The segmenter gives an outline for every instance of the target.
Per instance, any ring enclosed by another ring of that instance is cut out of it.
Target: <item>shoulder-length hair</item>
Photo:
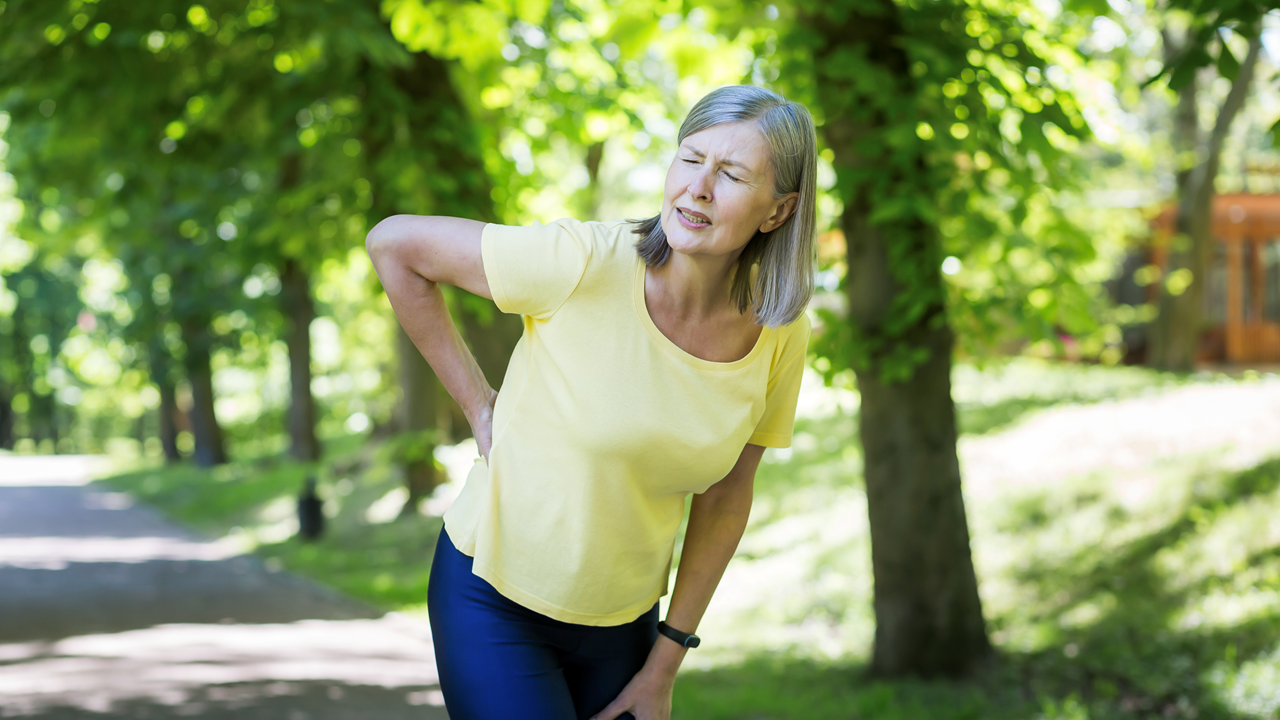
[[[774,328],[798,320],[812,298],[815,283],[816,251],[814,243],[816,216],[816,141],[813,121],[808,109],[769,90],[749,85],[719,87],[701,99],[689,112],[678,132],[678,144],[690,135],[719,124],[752,121],[763,134],[770,149],[770,162],[775,175],[774,198],[780,198],[792,192],[799,192],[796,209],[784,223],[769,233],[757,232],[740,253],[736,268],[748,268],[760,263],[753,287],[751,272],[734,272],[730,297],[742,314],[751,309],[754,322]],[[631,231],[642,238],[636,242],[636,250],[649,267],[660,267],[672,253],[658,215],[649,218],[627,220],[637,226]]]

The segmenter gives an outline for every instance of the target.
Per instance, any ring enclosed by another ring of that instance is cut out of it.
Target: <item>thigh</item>
[[[652,608],[637,620],[622,626],[592,628],[575,651],[566,657],[564,673],[579,720],[587,720],[612,702],[644,665],[656,639],[659,607],[656,603]],[[635,720],[631,713],[624,713],[618,720]]]
[[[548,643],[535,615],[505,598],[471,571],[471,558],[457,550],[442,529],[437,545],[429,578],[428,607],[441,690],[451,720],[503,720],[510,718],[537,720],[570,720],[576,716],[557,649]]]

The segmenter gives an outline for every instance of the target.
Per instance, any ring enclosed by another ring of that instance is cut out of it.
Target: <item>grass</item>
[[[866,676],[865,647],[851,647],[826,661],[802,641],[780,654],[755,647],[744,659],[683,673],[677,689],[675,718],[831,718],[1038,718],[1275,718],[1280,712],[1280,485],[1280,458],[1237,472],[1214,471],[1207,460],[1187,467],[1164,467],[1168,494],[1136,514],[1122,510],[1096,487],[1059,488],[980,508],[975,523],[988,536],[977,556],[992,637],[998,652],[996,662],[966,682],[879,681]],[[868,622],[856,613],[840,620],[855,626]],[[739,613],[727,621],[741,628],[749,618]],[[866,632],[848,634],[865,642]]]
[[[1161,392],[1196,380],[1195,376],[1161,373],[1138,367],[1115,367],[1051,362],[1026,358],[1011,361],[992,362],[981,368],[970,365],[958,365],[953,372],[953,396],[956,406],[958,428],[965,435],[980,435],[998,431],[1013,424],[1032,412],[1066,404],[1085,404],[1108,400],[1117,400]],[[1213,376],[1199,376],[1202,382]]]
[[[700,629],[705,645],[688,656],[675,690],[676,720],[1022,719],[1205,718],[1276,720],[1280,717],[1280,458],[1261,458],[1243,469],[1232,467],[1225,449],[1146,459],[1141,476],[1154,490],[1138,501],[1118,489],[1134,480],[1106,467],[1053,485],[1032,485],[966,497],[983,602],[996,657],[988,667],[966,681],[876,680],[865,673],[874,626],[869,547],[854,414],[837,412],[798,419],[792,452],[769,451],[760,469],[751,524]],[[184,466],[145,470],[105,479],[211,535],[236,534],[270,561],[389,609],[422,612],[431,548],[441,521],[428,515],[384,522],[400,481],[383,457],[361,437],[330,441],[324,461],[308,467],[265,456],[205,472]],[[958,367],[954,384],[959,426],[971,437],[992,438],[1053,407],[1162,393],[1188,384],[1229,382],[1219,377],[1175,377],[1143,371],[1018,362],[979,370]],[[321,542],[306,545],[293,538],[292,499],[308,472],[318,477],[329,504],[330,531]]]

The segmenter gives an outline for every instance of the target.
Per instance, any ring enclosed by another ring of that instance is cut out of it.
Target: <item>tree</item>
[[[64,245],[74,241],[73,227],[101,240],[112,251],[135,243],[164,264],[153,273],[176,290],[165,312],[181,340],[176,354],[190,384],[193,403],[191,421],[197,462],[211,465],[225,460],[226,453],[215,411],[210,356],[220,340],[209,326],[216,308],[227,306],[228,289],[238,287],[237,270],[230,257],[209,241],[214,235],[205,223],[241,192],[207,169],[231,161],[222,145],[195,142],[176,152],[187,125],[173,119],[192,107],[186,92],[197,84],[201,75],[183,71],[184,52],[198,53],[169,10],[186,11],[175,3],[107,7],[76,3],[68,7],[31,3],[10,3],[0,26],[4,58],[0,81],[16,142],[10,164],[21,191],[33,201],[24,222],[28,232],[49,234]],[[31,221],[49,212],[58,213],[57,227],[40,227]],[[113,197],[124,188],[122,203],[94,202]],[[45,202],[45,195],[60,196],[63,201]]]
[[[1261,17],[1271,4],[1239,3],[1233,13],[1223,13],[1219,7],[1203,7],[1186,2],[1170,4],[1201,13],[1183,18],[1185,26],[1181,31],[1174,27],[1174,18],[1184,13],[1165,10],[1166,25],[1160,30],[1164,43],[1164,67],[1143,86],[1150,85],[1168,74],[1168,87],[1177,93],[1178,103],[1174,118],[1174,139],[1176,152],[1177,208],[1175,231],[1169,247],[1159,295],[1159,312],[1151,327],[1146,362],[1154,368],[1184,372],[1193,370],[1202,322],[1205,284],[1215,241],[1212,232],[1212,206],[1223,146],[1231,125],[1246,100],[1261,48]],[[1220,75],[1231,82],[1231,89],[1216,111],[1213,126],[1206,137],[1200,126],[1201,99],[1199,93],[1201,69],[1213,61]],[[1229,27],[1245,39],[1244,60],[1237,62],[1223,30]],[[1216,49],[1217,61],[1209,54]]]
[[[1056,331],[1083,332],[1090,328],[1088,293],[1067,273],[1025,273],[1008,284],[951,303],[939,268],[945,255],[1000,257],[995,272],[1013,253],[1067,267],[1093,258],[1090,240],[1044,195],[1068,188],[1073,166],[1065,151],[1088,132],[1072,97],[1051,81],[1048,66],[1076,62],[1032,3],[939,2],[919,4],[886,0],[799,2],[782,78],[818,110],[821,133],[833,155],[847,255],[848,318],[827,311],[815,349],[836,370],[853,368],[861,396],[859,431],[864,451],[874,577],[876,629],[871,671],[882,674],[959,675],[977,666],[990,652],[971,556],[956,448],[956,423],[949,381],[956,324],[986,340],[1011,332],[1034,338],[1052,337]]]
[[[25,435],[37,443],[48,441],[53,452],[61,452],[59,446],[70,423],[69,411],[57,401],[57,393],[67,382],[56,378],[67,375],[65,368],[58,361],[58,350],[75,327],[83,306],[76,294],[75,278],[82,260],[52,252],[37,252],[25,266],[5,276],[5,282],[18,297],[11,314],[0,323],[0,382],[12,388],[8,401],[21,397]],[[11,434],[15,428],[17,417],[7,419]]]

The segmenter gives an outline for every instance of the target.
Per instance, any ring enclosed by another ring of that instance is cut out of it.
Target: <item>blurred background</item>
[[[652,216],[685,112],[721,84],[754,83],[806,104],[818,124],[818,288],[809,310],[814,329],[792,447],[766,451],[748,529],[676,683],[674,718],[1280,718],[1280,150],[1280,2],[1181,0],[780,0],[772,4],[669,0],[244,0],[0,1],[0,6],[0,715],[51,717],[445,717],[434,673],[424,595],[436,534],[477,453],[468,422],[399,327],[363,248],[367,229],[391,214],[451,215],[507,224]],[[454,318],[491,384],[499,389],[522,323],[482,298],[445,287]]]

